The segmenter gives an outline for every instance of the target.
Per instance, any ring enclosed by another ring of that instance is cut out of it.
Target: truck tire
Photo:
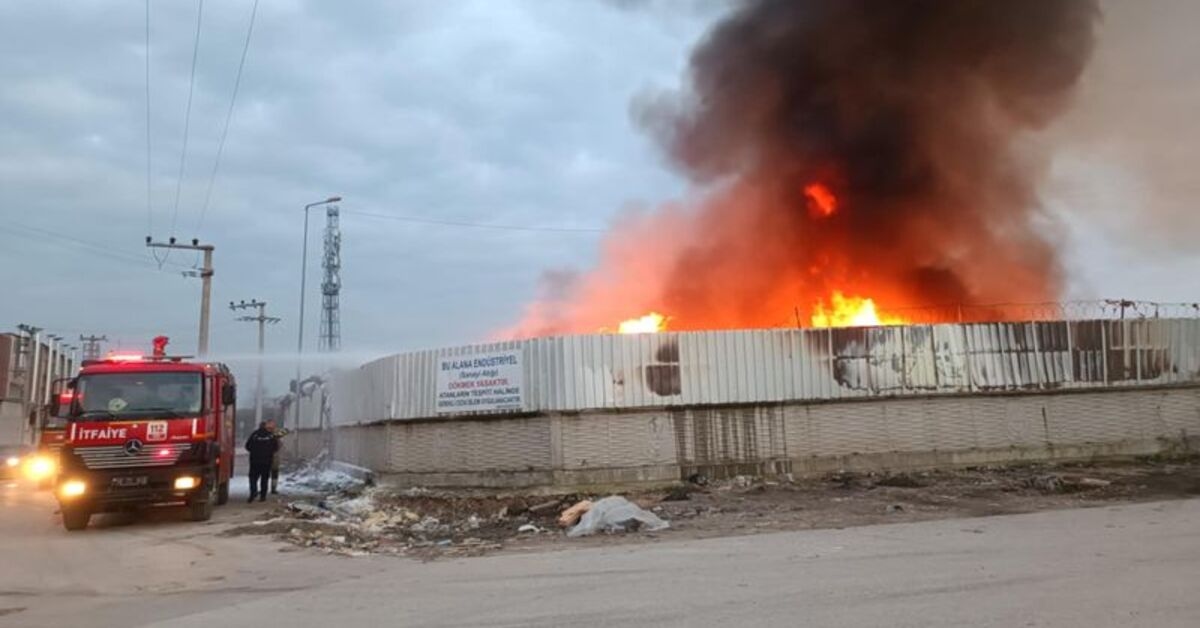
[[[85,529],[89,524],[91,513],[86,507],[76,506],[72,507],[62,507],[61,512],[64,528],[69,531],[77,531]]]
[[[230,493],[229,480],[219,483],[216,505],[225,505],[229,499]]]
[[[189,511],[189,516],[192,521],[201,522],[211,519],[216,501],[218,496],[215,487],[215,482],[210,482],[205,483],[208,488],[204,493],[197,494],[193,500],[188,503]]]

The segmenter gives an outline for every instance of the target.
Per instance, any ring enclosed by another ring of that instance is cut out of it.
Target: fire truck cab
[[[191,362],[164,355],[165,338],[159,337],[152,356],[112,355],[103,360],[85,363],[57,403],[68,402],[66,430],[60,454],[56,493],[66,530],[85,529],[92,514],[170,503],[186,505],[193,521],[209,520],[214,506],[227,502],[234,463],[236,386],[230,370],[224,364]]]

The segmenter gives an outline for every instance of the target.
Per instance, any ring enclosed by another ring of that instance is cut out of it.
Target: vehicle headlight
[[[72,498],[81,496],[86,493],[87,487],[83,481],[75,480],[70,480],[63,483],[60,488],[60,495],[65,498]]]
[[[56,465],[53,459],[44,455],[38,455],[27,460],[25,470],[28,477],[33,480],[41,480],[50,477],[55,473]]]
[[[174,490],[188,490],[196,488],[199,485],[198,478],[191,476],[180,476],[175,479],[174,484]]]
[[[7,467],[17,467],[20,463],[20,459],[15,456],[11,456],[6,458],[5,462]]]

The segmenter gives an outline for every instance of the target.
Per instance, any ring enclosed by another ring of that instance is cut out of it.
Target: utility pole
[[[64,350],[61,369],[63,378],[70,377],[75,371],[74,367],[77,357],[78,346],[67,344],[63,346]]]
[[[36,388],[38,360],[40,345],[39,333],[43,328],[22,324],[17,327],[27,335],[23,343],[28,343],[22,354],[28,356],[32,352],[32,359],[26,362],[26,370],[23,378],[26,389],[22,391],[27,400],[26,410],[21,418],[20,425],[19,443],[25,444],[30,409],[34,407]]]
[[[263,358],[265,346],[265,325],[269,323],[273,324],[277,323],[282,319],[265,315],[266,301],[253,300],[249,302],[243,301],[237,304],[230,302],[230,309],[234,311],[251,308],[257,308],[258,312],[257,316],[243,316],[238,318],[239,321],[258,323],[258,358],[255,403],[255,426],[262,424],[263,406]]]
[[[57,377],[58,369],[58,362],[61,357],[61,353],[58,343],[63,339],[60,335],[48,334],[48,358],[46,362],[46,370],[40,403],[44,405],[50,401],[50,392],[53,380]]]
[[[87,361],[100,359],[100,343],[108,340],[106,335],[102,336],[91,335],[87,336],[80,335],[79,340],[83,343],[82,352],[82,360]]]
[[[212,256],[215,246],[207,244],[200,244],[198,239],[193,238],[190,244],[178,244],[175,237],[170,237],[166,243],[153,241],[151,236],[146,236],[146,246],[152,248],[181,249],[203,251],[204,264],[200,272],[200,276],[202,280],[202,294],[201,298],[199,332],[197,354],[199,358],[205,358],[208,352],[210,299],[211,293],[211,279],[213,275]]]

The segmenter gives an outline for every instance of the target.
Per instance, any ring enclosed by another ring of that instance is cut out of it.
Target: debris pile
[[[227,534],[271,534],[294,545],[338,555],[395,554],[426,559],[484,554],[505,547],[533,548],[561,544],[621,542],[609,532],[632,541],[669,526],[673,538],[698,538],[786,530],[830,528],[955,517],[974,517],[1118,502],[1192,497],[1200,493],[1200,458],[1161,461],[1000,465],[936,471],[837,472],[817,477],[797,478],[787,474],[765,478],[742,475],[719,480],[695,473],[675,486],[640,490],[621,497],[603,495],[527,495],[486,491],[435,491],[417,488],[399,491],[364,485],[317,468],[293,475],[293,486],[313,487],[303,494],[292,492],[292,502],[261,513],[264,519],[228,530]]]
[[[380,553],[431,558],[441,556],[475,556],[501,548],[507,541],[537,537],[564,537],[555,527],[570,528],[566,536],[571,538],[599,532],[656,531],[667,527],[667,522],[621,497],[608,497],[594,502],[569,496],[555,498],[432,492],[425,489],[394,491],[352,484],[332,494],[294,501],[267,513],[267,517],[253,524],[232,529],[226,534],[271,534],[296,545],[319,549],[328,553],[352,556]]]

